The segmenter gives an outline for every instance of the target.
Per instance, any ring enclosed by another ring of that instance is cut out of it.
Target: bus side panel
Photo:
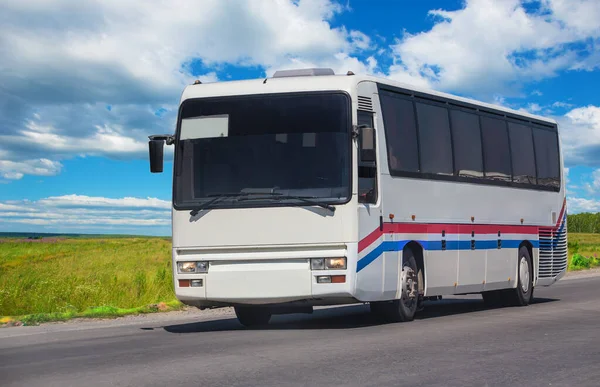
[[[485,285],[483,289],[487,291],[501,289],[516,286],[516,274],[518,255],[518,249],[506,248],[494,250],[490,248],[487,252],[487,267],[485,279]]]
[[[457,282],[458,266],[458,256],[457,251],[426,251],[424,255],[425,275],[426,286],[424,296],[453,294],[455,289],[455,283]]]

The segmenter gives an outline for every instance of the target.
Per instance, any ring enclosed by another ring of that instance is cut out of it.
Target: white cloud
[[[598,200],[589,199],[576,197],[572,197],[568,196],[567,199],[568,213],[573,214],[585,212],[589,212],[593,213],[600,212],[600,201]]]
[[[428,82],[434,87],[489,97],[494,91],[514,95],[521,84],[553,76],[560,70],[571,68],[581,59],[576,51],[570,48],[569,44],[600,36],[597,21],[600,17],[597,0],[578,0],[571,9],[571,1],[544,0],[541,11],[527,11],[519,0],[466,0],[464,8],[456,11],[432,10],[429,14],[438,20],[431,30],[414,34],[406,34],[392,47],[397,61],[401,64],[389,70],[394,74],[398,73],[417,79],[419,83]],[[587,17],[579,19],[585,12]]]
[[[82,195],[71,194],[62,196],[50,197],[39,200],[38,203],[49,207],[112,207],[116,208],[120,207],[129,208],[146,208],[169,209],[171,204],[167,201],[155,198],[137,198],[133,197],[117,198],[93,197]]]
[[[596,0],[543,0],[543,4],[553,13],[556,18],[565,24],[566,28],[576,34],[581,38],[585,38],[589,36],[600,37],[600,25],[598,21],[600,18],[600,3]]]
[[[573,104],[568,103],[559,101],[557,101],[552,104],[552,107],[557,108],[569,108],[573,107]]]
[[[45,158],[34,160],[28,160],[17,162],[6,160],[0,160],[0,175],[7,179],[21,179],[26,174],[40,176],[52,176],[60,173],[62,166],[60,162],[50,160]]]
[[[561,136],[566,165],[572,165],[576,164],[593,166],[600,165],[600,107],[590,105],[585,107],[576,108],[566,113],[564,117],[558,118],[561,132]]]
[[[154,198],[136,198],[132,197],[116,198],[94,197],[73,194],[55,197],[50,197],[35,201],[0,202],[0,231],[14,231],[27,225],[40,226],[48,226],[55,231],[62,228],[80,228],[85,226],[87,230],[94,229],[109,228],[116,232],[124,229],[142,226],[142,232],[147,228],[158,227],[168,232],[168,227],[171,223],[170,202]]]

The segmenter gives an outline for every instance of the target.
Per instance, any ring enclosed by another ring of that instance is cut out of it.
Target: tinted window
[[[419,172],[418,147],[416,127],[413,103],[409,100],[400,98],[396,94],[383,90],[380,94],[383,117],[386,135],[390,171],[415,172]]]
[[[376,167],[359,165],[358,170],[358,199],[360,203],[369,202],[367,203],[372,203],[376,202],[377,198],[376,173]],[[358,111],[357,116],[357,125],[366,125],[369,127],[374,127],[372,112]]]
[[[418,125],[421,163],[421,171],[425,173],[446,174],[453,174],[452,155],[452,147],[448,113],[448,109],[428,104],[418,103],[416,103]]]
[[[310,196],[333,202],[345,201],[351,194],[350,111],[347,97],[342,94],[314,93],[310,94],[262,96],[235,96],[216,99],[189,100],[184,102],[179,119],[179,130],[180,140],[175,151],[175,204],[181,206],[194,206],[201,203],[206,204],[217,195],[227,194],[209,206],[247,206],[303,204],[290,196]],[[247,196],[242,200],[228,195],[252,192],[262,192],[266,194]]]
[[[535,128],[533,128],[538,178],[538,184],[547,186],[560,187],[559,161],[558,142],[557,133],[546,130]]]
[[[479,123],[479,118],[477,115],[456,110],[451,110],[452,135],[454,145],[455,173],[460,176],[479,177],[483,177],[483,163],[482,154],[481,135]]]
[[[506,122],[502,120],[485,116],[481,116],[481,123],[483,139],[483,145],[485,174],[486,178],[492,179],[511,180],[511,164],[508,135]]]
[[[536,184],[535,158],[531,128],[526,125],[519,124],[508,122],[513,171],[513,182],[523,183]]]

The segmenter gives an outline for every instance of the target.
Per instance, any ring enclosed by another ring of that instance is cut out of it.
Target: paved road
[[[97,322],[0,329],[0,385],[7,386],[247,386],[346,385],[367,386],[401,385],[412,386],[600,386],[600,277],[563,280],[551,288],[536,289],[537,302],[525,308],[485,309],[479,297],[465,297],[433,303],[412,323],[378,325],[370,316],[365,305],[319,310],[312,315],[277,316],[268,328],[260,330],[244,330],[230,314],[218,317],[195,313],[192,317],[153,317],[125,322]]]

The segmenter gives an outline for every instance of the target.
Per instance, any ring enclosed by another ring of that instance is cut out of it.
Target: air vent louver
[[[358,109],[360,110],[372,112],[373,110],[372,102],[371,98],[368,97],[358,96]]]
[[[554,278],[567,268],[567,245],[566,222],[566,216],[563,216],[561,224],[559,228],[539,228],[539,278]]]

